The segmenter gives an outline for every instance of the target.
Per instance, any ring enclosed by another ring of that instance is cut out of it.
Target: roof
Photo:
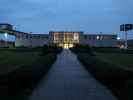
[[[96,36],[96,35],[103,36],[117,36],[117,34],[83,34],[89,36],[91,35]]]
[[[13,26],[13,25],[6,23],[0,23],[0,25],[8,25]]]
[[[49,31],[49,33],[84,33],[81,31]]]
[[[25,34],[29,34],[27,33],[14,30],[6,30],[0,29],[0,32],[5,33],[7,33],[15,35],[16,33]]]

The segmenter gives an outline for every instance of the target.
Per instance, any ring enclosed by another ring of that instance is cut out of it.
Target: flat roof
[[[8,25],[13,26],[13,25],[6,23],[0,23],[0,25]]]
[[[17,33],[24,34],[29,34],[27,33],[14,30],[6,30],[0,29],[0,32],[5,33],[11,34],[14,35]]]
[[[49,31],[49,33],[83,33],[85,32],[79,31]]]
[[[83,34],[88,36],[90,35],[97,36],[95,35],[104,36],[117,36],[117,34]]]

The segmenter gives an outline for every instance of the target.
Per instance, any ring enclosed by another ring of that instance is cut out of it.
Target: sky
[[[119,36],[123,37],[123,33],[118,30],[120,30],[119,28],[121,24],[126,23],[133,23],[133,0],[0,0],[0,23],[9,23],[13,25],[18,30],[25,32],[31,32],[41,34],[46,34],[50,31],[82,31],[89,34],[98,33],[102,32],[106,34],[109,34],[114,32],[119,33]],[[133,37],[133,31],[129,32],[129,38]]]

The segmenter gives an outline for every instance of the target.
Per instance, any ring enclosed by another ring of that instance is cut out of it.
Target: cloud
[[[123,23],[133,23],[133,16],[132,12],[133,6],[132,7],[133,1],[131,0],[81,0],[11,0],[0,0],[0,15],[1,13],[0,20],[2,22],[8,22],[14,25],[19,29],[23,31],[29,31],[42,33],[44,32],[48,33],[48,31],[53,29],[66,30],[82,30],[86,32],[91,32],[93,33],[102,31],[108,33],[115,32],[113,31],[118,32],[119,30],[119,25]]]

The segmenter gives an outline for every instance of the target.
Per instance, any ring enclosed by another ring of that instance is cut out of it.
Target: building
[[[1,23],[2,28],[0,28],[0,47],[12,46],[11,45],[15,47],[37,47],[45,45],[55,45],[60,46],[64,48],[68,48],[72,47],[76,44],[88,45],[92,46],[101,47],[116,47],[118,46],[117,35],[101,34],[84,34],[84,32],[76,32],[59,31],[60,32],[54,31],[50,31],[49,34],[34,34],[22,32],[14,30],[13,31],[12,25],[6,24],[6,28],[4,25],[5,28],[4,29]]]
[[[49,38],[48,34],[37,34],[23,33],[19,33],[19,31],[16,35],[16,39],[15,46],[17,47],[21,46],[22,47],[39,47],[44,45],[48,45],[49,43]]]
[[[13,30],[13,26],[10,24],[5,23],[1,23],[0,25],[0,29],[5,30]]]
[[[0,30],[0,47],[14,47],[15,46],[15,42],[16,38],[14,34],[10,33],[11,32],[8,33],[2,30]]]
[[[87,45],[99,47],[117,47],[117,35],[115,34],[86,34],[82,37],[84,37],[81,43],[83,45]]]
[[[133,39],[127,41],[128,47],[129,48],[133,49]]]
[[[53,32],[55,31],[49,33],[50,37],[50,42],[53,44],[55,44],[62,47],[67,48],[73,47],[75,44],[90,45],[90,46],[103,47],[116,47],[117,45],[117,35],[100,34],[85,34],[82,32],[62,32],[64,31],[60,32]]]
[[[56,44],[56,45],[61,47],[68,48],[72,47],[76,44],[80,44],[80,43],[82,39],[81,37],[83,36],[83,32],[62,32],[64,31],[60,32],[56,32],[53,31],[49,32],[50,42],[50,44]]]

